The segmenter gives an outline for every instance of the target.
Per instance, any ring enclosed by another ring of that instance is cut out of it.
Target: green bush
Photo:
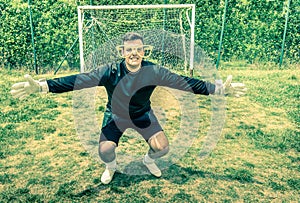
[[[40,70],[52,70],[61,62],[67,51],[78,37],[77,24],[77,5],[89,5],[92,1],[94,5],[135,4],[162,4],[166,2],[174,4],[186,3],[196,3],[196,25],[195,29],[196,33],[195,40],[197,45],[201,46],[208,54],[211,58],[216,59],[220,36],[222,17],[225,4],[224,1],[210,0],[198,0],[194,1],[188,0],[166,1],[158,0],[150,1],[122,0],[116,2],[112,0],[102,1],[104,0],[79,0],[75,1],[57,0],[42,0],[38,1],[32,1],[32,11],[35,40],[35,44],[37,59],[37,64]],[[241,1],[233,0],[229,0],[226,18],[226,22],[222,52],[222,59],[226,61],[235,60],[245,60],[250,63],[257,62],[278,62],[281,52],[282,40],[284,29],[287,0],[283,2],[280,0],[245,0]],[[28,4],[26,0],[1,0],[0,5],[0,12],[1,16],[0,27],[0,31],[2,35],[0,39],[0,64],[6,68],[29,67],[33,67],[33,59]],[[300,40],[300,26],[298,22],[300,5],[300,1],[291,1],[290,12],[285,47],[285,61],[291,63],[299,62],[300,56],[299,48]],[[79,60],[78,45],[74,47],[67,59],[69,66],[73,66],[78,67]]]

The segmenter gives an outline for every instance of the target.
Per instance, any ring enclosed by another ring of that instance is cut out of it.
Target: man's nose
[[[133,49],[132,52],[133,54],[137,54],[137,49]]]

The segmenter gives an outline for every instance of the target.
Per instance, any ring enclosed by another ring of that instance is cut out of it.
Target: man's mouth
[[[133,56],[134,57],[130,57],[130,60],[134,61],[139,60],[139,57]]]

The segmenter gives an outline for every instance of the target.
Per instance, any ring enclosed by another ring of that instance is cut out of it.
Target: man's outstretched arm
[[[47,92],[56,93],[61,93],[71,91],[103,85],[107,78],[110,69],[107,67],[102,67],[91,72],[72,75],[53,79],[45,80],[35,80],[29,75],[25,75],[25,82],[20,82],[13,85],[11,89],[11,93],[14,98],[24,99],[28,95],[36,93],[49,93]]]
[[[232,75],[229,75],[226,80],[224,84],[222,80],[217,80],[213,83],[193,78],[176,74],[177,73],[173,73],[168,70],[164,68],[161,68],[157,70],[159,70],[159,74],[158,74],[160,79],[158,80],[160,85],[165,86],[185,91],[193,92],[194,94],[211,95],[221,95],[237,97],[243,96],[246,93],[247,89],[244,83],[233,83],[232,80]]]

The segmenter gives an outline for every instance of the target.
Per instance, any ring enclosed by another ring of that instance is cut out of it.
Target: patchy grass
[[[104,170],[103,165],[86,152],[78,138],[74,124],[72,99],[73,93],[38,95],[33,95],[26,99],[21,101],[13,99],[9,93],[12,84],[23,80],[24,72],[0,69],[0,86],[1,90],[0,143],[0,202],[7,202],[243,202],[298,202],[300,194],[300,164],[299,153],[300,149],[299,108],[299,68],[290,67],[286,69],[270,68],[256,66],[248,67],[244,64],[239,63],[223,65],[219,71],[220,75],[224,78],[229,74],[233,75],[235,81],[244,82],[248,88],[248,94],[242,98],[227,98],[226,124],[217,146],[209,157],[203,160],[198,157],[204,137],[210,124],[210,104],[209,99],[203,96],[197,97],[200,111],[200,127],[197,138],[184,156],[178,161],[162,172],[163,176],[158,179],[148,175],[129,175],[118,173],[110,185],[102,185],[99,178]],[[172,142],[172,134],[177,132],[180,119],[178,112],[178,105],[172,96],[165,92],[158,92],[153,101],[165,115],[166,121],[166,131]],[[142,155],[147,149],[146,143],[136,140],[132,141],[131,136],[124,136],[121,148],[129,153],[137,153]],[[100,127],[105,105],[105,93],[100,87],[97,94],[95,111],[98,117],[97,121]],[[51,74],[34,77],[37,78],[52,78]],[[64,75],[72,74],[67,71]]]

